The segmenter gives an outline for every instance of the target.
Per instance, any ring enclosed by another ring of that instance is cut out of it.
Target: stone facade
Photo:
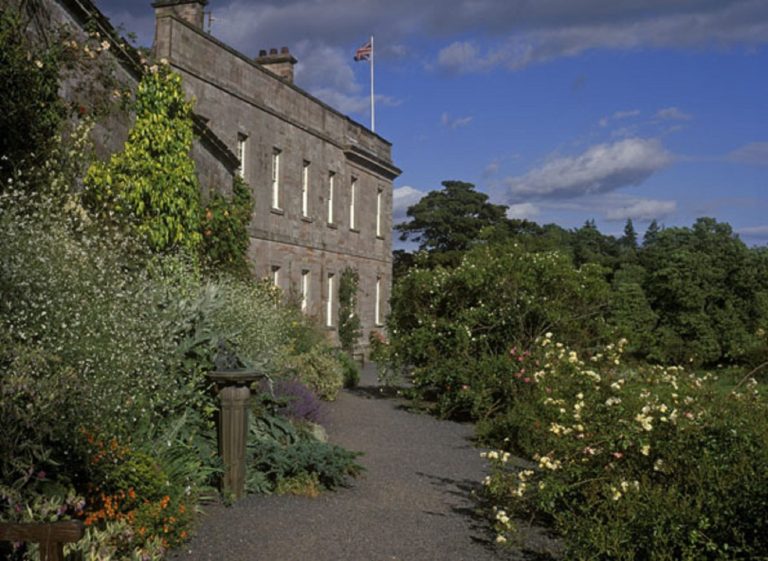
[[[168,61],[181,76],[188,94],[196,99],[196,111],[228,148],[242,159],[241,173],[253,190],[254,200],[249,254],[256,276],[270,278],[286,291],[294,293],[308,313],[333,331],[338,322],[338,286],[341,271],[346,267],[355,267],[360,274],[359,310],[364,330],[362,342],[367,341],[368,332],[382,325],[388,309],[391,281],[392,181],[400,172],[392,163],[390,143],[293,85],[293,65],[296,61],[287,49],[262,51],[257,58],[249,58],[208,35],[202,30],[204,0],[156,1],[155,55]]]

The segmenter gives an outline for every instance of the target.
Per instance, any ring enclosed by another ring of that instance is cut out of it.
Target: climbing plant
[[[339,312],[338,331],[340,343],[343,350],[351,354],[354,350],[355,346],[361,335],[361,322],[357,312],[357,297],[359,282],[359,274],[357,270],[348,266],[341,272],[339,284]]]
[[[193,127],[191,117],[192,104],[185,99],[180,76],[172,72],[167,63],[149,67],[137,89],[135,104],[136,120],[122,152],[113,155],[108,163],[97,163],[91,166],[85,178],[85,201],[96,213],[108,219],[122,219],[132,224],[154,249],[161,250],[176,247],[196,248],[200,243],[200,192],[194,162],[190,156],[193,139]]]
[[[249,238],[247,228],[251,218],[252,203],[252,195],[249,187],[242,178],[236,177],[233,182],[233,192],[231,200],[218,193],[212,194],[202,209],[201,223],[202,237],[201,252],[202,262],[211,269],[228,271],[237,274],[248,275],[249,269],[246,254],[249,243]]]
[[[55,145],[55,140],[65,116],[65,107],[58,95],[59,85],[58,81],[60,50],[57,45],[44,47],[36,46],[28,34],[21,15],[16,9],[0,10],[0,81],[2,92],[0,99],[0,191],[4,190],[10,177],[19,170],[41,165],[51,153]]]

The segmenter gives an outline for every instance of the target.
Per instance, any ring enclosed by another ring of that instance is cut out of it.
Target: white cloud
[[[669,107],[661,109],[655,114],[655,118],[661,120],[674,120],[685,121],[690,120],[693,118],[691,114],[686,114],[676,107]]]
[[[768,240],[768,225],[764,225],[760,226],[746,227],[739,228],[735,231],[740,235],[752,238],[755,238],[764,240]]]
[[[463,127],[468,125],[472,122],[473,118],[472,116],[456,117],[452,117],[445,111],[441,116],[441,124],[446,127],[454,129]]]
[[[541,211],[539,207],[531,203],[520,203],[518,204],[514,204],[509,206],[506,214],[509,219],[532,219],[539,215]]]
[[[407,211],[409,207],[417,203],[421,198],[427,194],[426,192],[420,191],[410,186],[405,186],[393,189],[393,218],[396,223],[407,218]]]
[[[613,118],[618,120],[623,119],[634,117],[640,115],[640,110],[635,109],[633,110],[621,111],[617,111],[613,114]]]
[[[677,205],[676,201],[666,200],[642,199],[638,199],[613,208],[606,209],[604,216],[608,221],[624,221],[628,219],[643,221],[657,220],[673,214],[677,209]]]
[[[535,2],[519,0],[425,0],[415,3],[411,0],[369,0],[352,3],[347,0],[218,0],[210,5],[214,15],[213,34],[247,54],[255,54],[259,49],[295,45],[308,38],[321,44],[344,48],[350,59],[354,48],[364,41],[367,30],[376,30],[380,56],[400,56],[404,51],[401,47],[413,36],[446,38],[447,46],[438,63],[454,70],[481,70],[497,65],[516,68],[565,56],[575,56],[589,49],[682,48],[709,46],[758,46],[768,42],[768,3],[763,0],[643,0],[540,0]],[[123,21],[143,39],[151,40],[153,28],[152,12],[146,3],[123,0],[98,0],[99,7],[117,23]],[[476,44],[454,40],[468,32],[497,42],[483,53]],[[397,46],[389,51],[387,45]]]
[[[768,165],[768,142],[753,142],[737,149],[729,153],[726,158],[730,161],[750,165],[759,165],[763,166]]]
[[[519,177],[510,178],[506,181],[512,200],[518,200],[523,197],[546,198],[567,198],[596,193],[607,193],[623,187],[640,184],[653,174],[669,165],[674,159],[656,139],[629,138],[609,144],[594,145],[578,156],[557,157]]]

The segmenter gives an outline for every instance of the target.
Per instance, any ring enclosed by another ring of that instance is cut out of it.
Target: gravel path
[[[341,561],[467,561],[545,559],[550,557],[516,551],[498,552],[490,541],[492,537],[482,521],[473,516],[475,506],[470,495],[484,476],[484,462],[471,442],[472,426],[445,421],[405,411],[400,400],[383,397],[376,386],[375,370],[369,366],[364,371],[360,389],[344,393],[330,406],[327,426],[330,440],[349,449],[365,452],[360,461],[367,471],[347,489],[326,493],[315,499],[289,496],[250,496],[229,508],[211,507],[192,541],[174,555],[173,559],[195,561]],[[539,550],[547,547],[547,540],[536,533],[532,537]]]

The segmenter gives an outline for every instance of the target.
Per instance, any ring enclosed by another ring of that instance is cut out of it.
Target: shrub
[[[319,489],[333,489],[346,484],[348,478],[358,475],[363,469],[355,460],[361,454],[347,451],[338,446],[317,440],[310,431],[296,425],[287,419],[278,415],[275,401],[264,399],[250,417],[249,442],[248,447],[249,453],[247,486],[252,491],[315,495]]]
[[[137,516],[152,517],[154,505],[168,495],[170,503],[191,510],[217,466],[210,416],[214,407],[203,375],[210,366],[211,350],[201,343],[199,315],[207,300],[198,276],[182,256],[147,256],[131,239],[105,231],[82,226],[41,197],[9,196],[0,203],[0,224],[5,234],[0,253],[0,291],[5,295],[0,306],[0,422],[4,428],[0,437],[0,519],[17,519],[28,509],[37,516],[45,515],[36,509],[42,498],[60,504],[59,516],[81,516],[102,528],[106,523],[124,520],[134,529]],[[121,553],[146,546],[155,539],[170,545],[185,532],[190,520],[175,513],[175,533],[165,533],[161,517],[142,535],[136,532]],[[76,510],[67,505],[65,498],[74,492],[88,501]],[[166,517],[165,507],[156,511]]]
[[[523,347],[554,326],[569,334],[569,341],[581,347],[591,345],[611,333],[603,317],[609,297],[609,288],[602,269],[591,264],[575,270],[567,256],[555,252],[531,254],[515,244],[479,247],[466,253],[458,266],[451,270],[440,267],[432,269],[412,268],[395,286],[388,328],[391,341],[387,354],[390,364],[411,366],[414,385],[422,397],[438,395],[442,414],[483,416],[498,408],[496,390],[490,386],[498,379],[509,348],[516,346]]]
[[[193,139],[193,127],[191,117],[191,104],[186,99],[181,83],[181,76],[172,72],[166,63],[150,67],[138,87],[135,104],[136,118],[123,151],[113,155],[107,164],[98,163],[91,166],[85,179],[85,199],[91,209],[105,220],[114,216],[133,224],[136,230],[156,251],[176,247],[197,248],[200,243],[200,190],[195,170],[195,164],[190,155]]]
[[[341,351],[336,354],[337,359],[341,365],[343,372],[343,386],[346,388],[356,388],[360,381],[360,368],[357,362],[350,355],[343,351]]]
[[[550,519],[565,537],[568,559],[685,560],[756,559],[768,556],[768,518],[765,507],[768,502],[768,404],[754,383],[744,391],[726,393],[710,374],[697,375],[676,367],[625,367],[621,362],[624,340],[586,358],[545,336],[520,365],[533,374],[526,380],[510,370],[509,384],[522,386],[526,394],[508,408],[500,422],[509,430],[508,440],[499,442],[503,448],[486,454],[492,463],[492,474],[484,481],[487,492],[496,505],[495,518],[501,542],[511,533],[513,516],[532,513]],[[509,464],[509,450],[519,450],[538,463],[531,469],[512,469]]]
[[[299,421],[306,421],[317,424],[323,424],[325,416],[322,404],[312,390],[298,380],[289,379],[287,380],[278,380],[273,383],[262,383],[261,389],[270,393],[278,404],[276,412],[285,417]]]
[[[285,359],[285,366],[288,374],[300,380],[315,391],[320,398],[328,400],[334,400],[343,386],[343,369],[334,351],[326,345],[316,345],[308,351],[300,354],[289,356]]]

